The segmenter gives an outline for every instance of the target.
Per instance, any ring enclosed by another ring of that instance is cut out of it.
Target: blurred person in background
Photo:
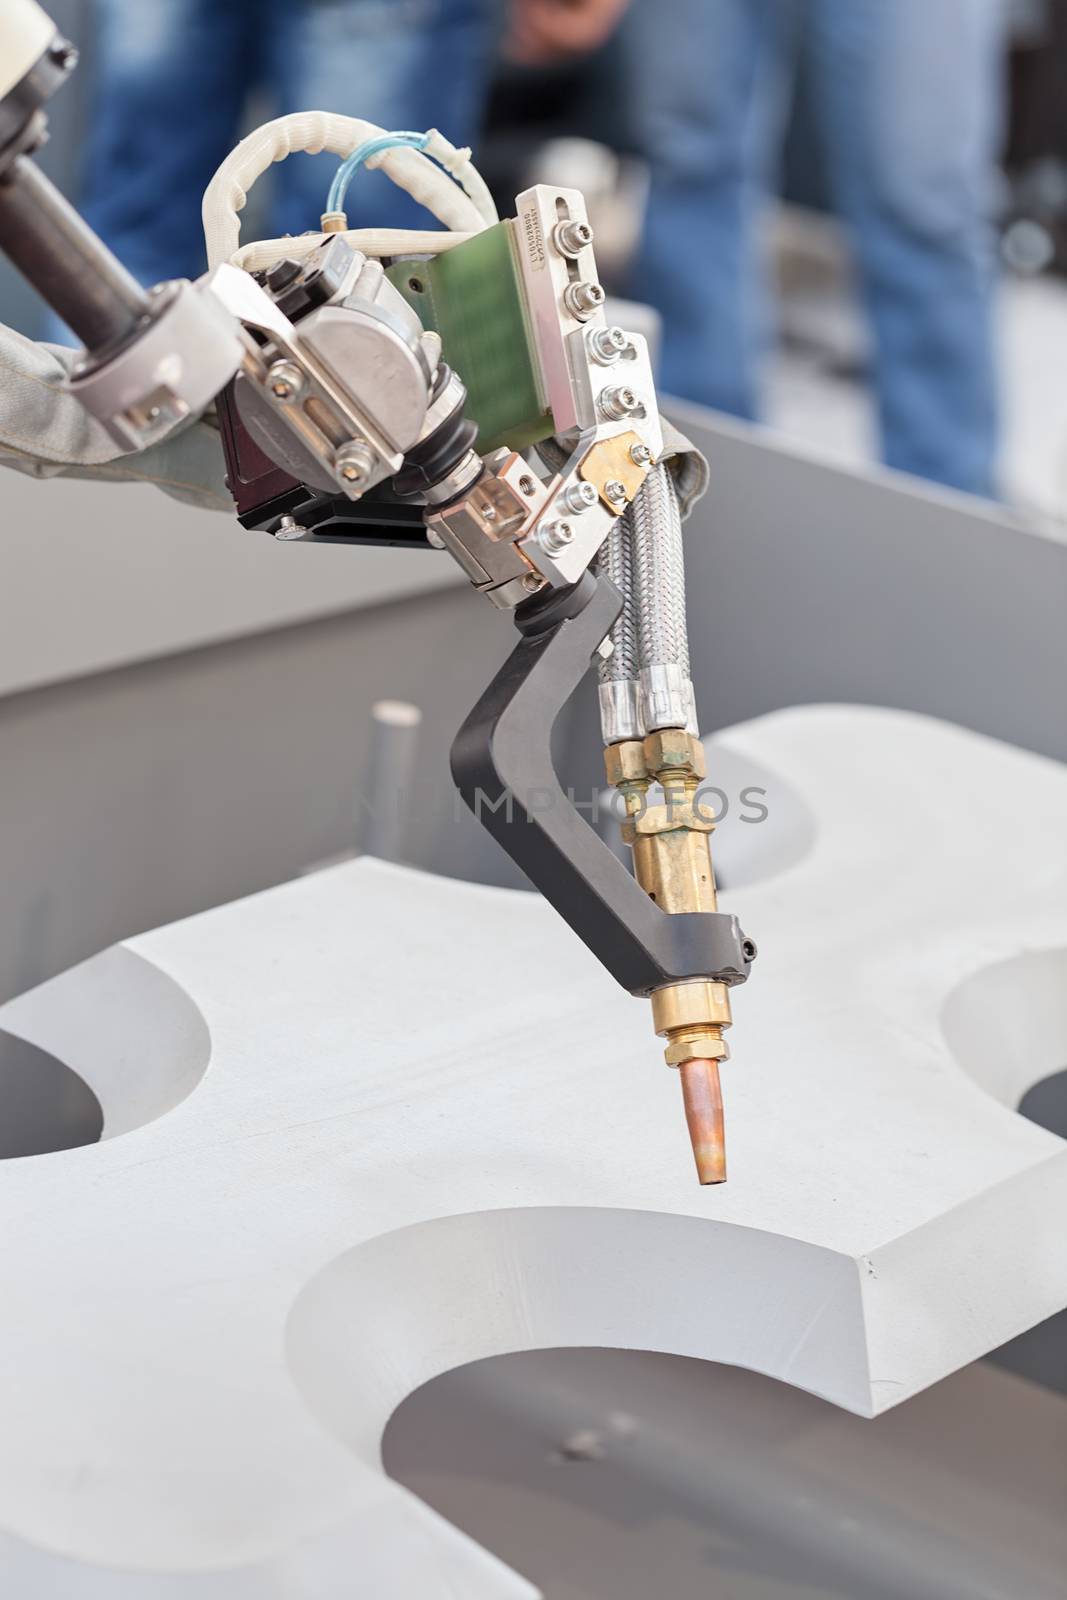
[[[1001,125],[1004,0],[635,0],[626,25],[630,84],[637,134],[651,164],[649,206],[631,292],[659,308],[665,321],[662,379],[667,391],[748,419],[759,416],[758,378],[771,320],[759,231],[782,137],[798,44],[804,42],[835,208],[849,227],[873,343],[874,376],[884,460],[893,467],[981,495],[992,495],[998,413],[993,331],[994,255],[988,217]]]
[[[250,99],[256,101],[257,121],[295,111],[320,109],[361,117],[390,129],[441,129],[457,146],[474,142],[482,116],[493,55],[502,33],[515,56],[533,63],[592,48],[610,31],[626,0],[243,0],[93,0],[97,25],[89,65],[94,80],[80,205],[89,221],[142,283],[198,274],[205,268],[199,207],[208,181],[241,134]],[[300,154],[275,167],[266,236],[317,229],[337,158]],[[348,192],[351,226],[423,226],[426,219],[414,202],[380,174],[363,172]]]
[[[136,276],[147,285],[174,276],[197,276],[205,267],[199,208],[206,184],[242,133],[249,100],[264,102],[257,120],[315,108],[361,117],[390,129],[438,127],[457,144],[468,143],[477,121],[492,44],[489,0],[165,0],[94,0],[97,23],[89,65],[93,78],[81,207],[87,219]],[[271,236],[317,229],[337,159],[299,154],[275,167],[267,233]],[[353,225],[411,226],[424,220],[409,197],[379,175],[363,173],[350,190]]]

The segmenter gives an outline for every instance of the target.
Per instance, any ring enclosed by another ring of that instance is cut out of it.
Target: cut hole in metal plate
[[[103,1115],[99,1101],[91,1089],[71,1068],[36,1046],[0,1030],[0,1160],[66,1150],[97,1142],[102,1135]]]
[[[1067,1312],[1061,1312],[1020,1335],[993,1354],[991,1359],[1010,1370],[1067,1396]],[[1019,1114],[1067,1140],[1067,1068],[1049,1075],[1033,1085],[1023,1096],[1018,1106]]]
[[[1053,1073],[1033,1085],[1023,1096],[1018,1107],[1020,1114],[1062,1138],[1067,1139],[1067,1067],[1061,1071]]]

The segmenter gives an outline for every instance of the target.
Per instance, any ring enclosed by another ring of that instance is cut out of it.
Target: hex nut
[[[664,1051],[664,1059],[667,1065],[673,1067],[679,1066],[687,1061],[704,1059],[719,1061],[729,1059],[729,1048],[725,1040],[719,1035],[709,1033],[703,1035],[695,1034],[691,1037],[669,1042]]]
[[[662,729],[647,735],[644,741],[644,753],[649,771],[655,773],[665,770],[687,771],[700,780],[706,775],[706,762],[703,747],[699,740],[682,729]]]
[[[623,783],[647,781],[649,775],[647,769],[643,745],[640,740],[628,740],[606,747],[604,754],[605,769],[608,783],[614,787],[620,787]]]

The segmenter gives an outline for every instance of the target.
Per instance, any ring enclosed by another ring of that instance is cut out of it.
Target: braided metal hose
[[[600,712],[605,745],[641,737],[643,731],[639,717],[639,641],[634,589],[632,512],[629,507],[626,513],[615,522],[598,558],[597,570],[612,580],[623,596],[623,607],[608,637],[612,647],[611,655],[598,663]]]
[[[632,529],[633,589],[638,631],[638,675],[640,687],[640,715],[645,733],[664,728],[688,728],[695,733],[693,691],[690,676],[681,513],[674,484],[666,466],[653,467],[631,508]]]

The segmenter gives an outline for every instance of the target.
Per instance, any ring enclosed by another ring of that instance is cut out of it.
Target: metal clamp
[[[608,579],[587,573],[568,593],[553,592],[520,608],[515,619],[524,636],[462,726],[451,749],[451,772],[466,804],[614,977],[628,992],[644,996],[665,985],[696,977],[733,986],[746,980],[756,951],[733,916],[716,912],[669,914],[659,909],[578,811],[562,789],[552,763],[551,734],[557,716],[578,685],[621,608],[620,592]]]

